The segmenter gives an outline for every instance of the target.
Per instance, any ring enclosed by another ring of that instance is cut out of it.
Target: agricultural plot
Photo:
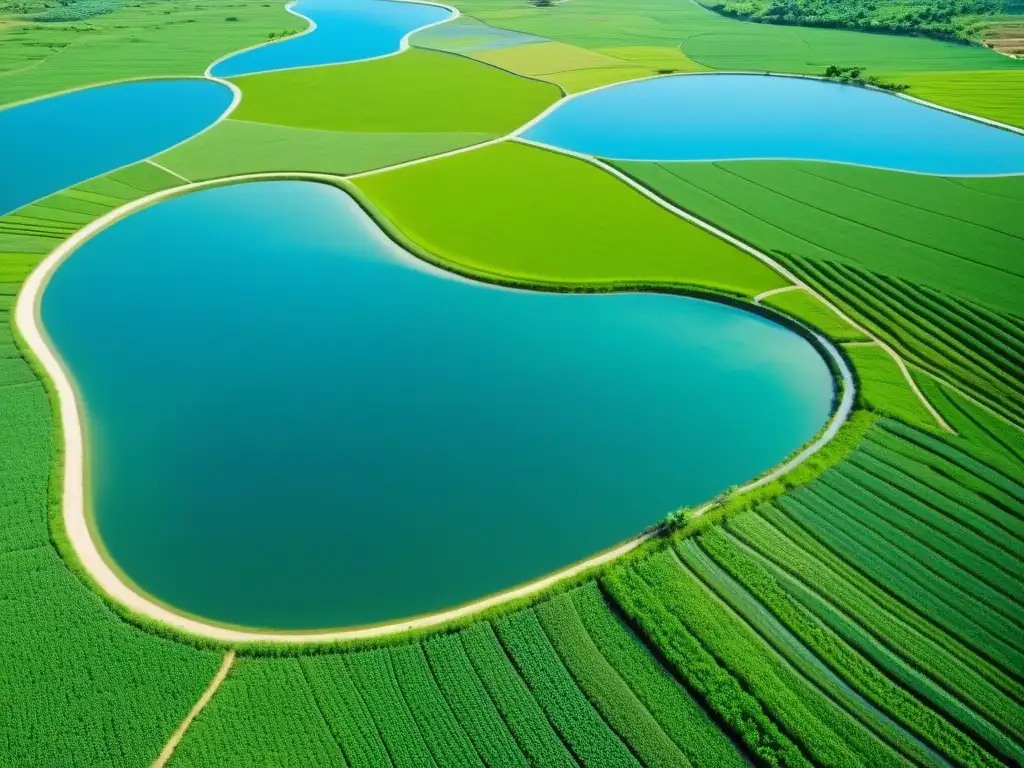
[[[792,290],[770,296],[760,303],[798,319],[819,330],[833,340],[841,342],[868,342],[868,337],[844,320],[816,297],[804,290]]]
[[[889,77],[909,86],[908,95],[943,106],[963,111],[1017,127],[1024,127],[1024,71],[1009,70],[1004,71],[957,73],[903,73]]]
[[[9,24],[0,23],[0,106],[72,88],[132,78],[202,75],[208,65],[220,56],[267,40],[269,36],[294,33],[306,28],[306,21],[286,12],[282,4],[257,2],[253,0],[216,0],[199,5],[183,0],[162,3],[158,14],[147,4],[126,4],[110,13],[93,16],[84,22],[74,20]]]
[[[527,6],[508,0],[468,0],[460,5],[463,11],[490,25],[598,51],[627,46],[678,46],[689,59],[711,69],[808,73],[819,74],[832,64],[866,67],[871,72],[931,72],[1020,69],[1020,64],[986,49],[905,36],[892,36],[831,29],[778,26],[740,21],[715,14],[692,1],[644,0],[624,6],[614,0],[583,0],[549,6]]]
[[[490,133],[407,133],[355,132],[309,129],[228,119],[186,143],[159,156],[157,162],[191,180],[196,181],[257,172],[307,172],[347,174],[360,172],[441,153],[493,139]]]
[[[1021,687],[1017,679],[1024,573],[1014,551],[1020,550],[1019,512],[1024,501],[1024,487],[951,441],[884,419],[869,431],[860,448],[812,482],[693,538],[676,540],[674,549],[611,569],[601,580],[618,604],[681,675],[697,686],[705,679],[719,682],[705,689],[726,699],[715,707],[744,723],[752,747],[768,734],[779,761],[797,762],[804,753],[816,762],[840,759],[822,754],[823,750],[853,750],[873,765],[893,759],[889,749],[916,763],[991,765],[1020,761]],[[774,734],[772,723],[797,736],[798,755]],[[860,728],[870,731],[885,747],[862,735]],[[785,725],[802,711],[798,729]],[[807,743],[805,734],[817,729],[816,742]],[[727,672],[744,685],[730,684]]]
[[[61,756],[67,766],[114,766],[151,763],[218,669],[222,654],[159,638],[127,624],[73,575],[50,542],[50,507],[51,472],[58,469],[49,395],[13,340],[11,321],[15,291],[42,255],[76,229],[119,204],[178,181],[149,165],[138,165],[70,189],[0,219],[0,414],[0,581],[4,608],[0,631],[0,688],[5,692],[0,708],[0,765],[34,765],[41,755]]]
[[[552,599],[495,620],[477,622],[465,630],[376,649],[285,659],[240,658],[212,701],[197,718],[174,753],[170,766],[202,765],[230,758],[248,765],[327,765],[376,766],[382,764],[456,766],[662,765],[676,768],[714,759],[719,766],[745,765],[740,753],[681,684],[668,673],[616,617],[592,581]]]
[[[806,260],[788,256],[782,258],[789,268],[863,323],[874,333],[889,343],[910,363],[941,376],[1017,423],[1024,423],[1024,404],[1018,385],[1023,372],[1021,361],[1024,357],[1024,335],[1015,318],[897,278],[872,273],[835,262]]]
[[[451,266],[487,276],[539,284],[557,283],[596,288],[640,283],[689,286],[748,296],[785,284],[781,278],[749,256],[667,212],[601,170],[575,159],[516,143],[507,142],[463,154],[358,179],[356,183],[374,205],[408,237]]]
[[[1019,297],[1024,291],[1024,267],[1017,256],[1024,233],[1024,177],[986,178],[947,178],[807,161],[736,161],[712,163],[615,163],[621,169],[672,202],[770,254],[788,254],[808,260],[834,261],[913,283],[1002,312],[1019,313]]]
[[[232,117],[237,120],[303,128],[349,132],[413,133],[484,133],[496,136],[506,134],[533,118],[558,98],[558,89],[546,84],[524,79],[458,56],[431,51],[412,50],[366,62],[300,69],[235,78],[244,95]]]

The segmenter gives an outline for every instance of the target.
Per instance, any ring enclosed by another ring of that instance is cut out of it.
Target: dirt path
[[[181,739],[194,719],[210,701],[229,672],[235,658],[235,650],[227,652],[219,669],[202,695],[173,734],[153,764],[151,768],[164,768]]]

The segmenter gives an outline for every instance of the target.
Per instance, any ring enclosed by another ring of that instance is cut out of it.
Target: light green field
[[[194,139],[158,157],[159,163],[191,180],[201,180],[246,173],[281,171],[304,171],[343,174],[359,172],[436,154],[488,140],[494,135],[486,133],[361,133],[300,128],[228,119]]]
[[[1005,71],[958,73],[901,73],[890,78],[911,86],[908,95],[1015,126],[1024,127],[1024,70],[1014,71]]]
[[[169,0],[160,4],[159,13],[149,4],[129,5],[111,13],[76,22],[5,24],[0,10],[0,106],[70,88],[130,78],[165,76],[201,75],[209,64],[226,54],[267,40],[270,33],[295,32],[306,28],[306,21],[286,12],[282,4],[250,0],[214,0],[198,3],[187,0]]]
[[[836,341],[860,341],[867,340],[866,336],[844,321],[832,310],[814,296],[804,290],[793,290],[767,297],[762,303],[808,323]]]
[[[697,286],[747,296],[785,284],[782,279],[757,261],[657,206],[603,171],[581,161],[520,144],[507,142],[443,159],[359,179],[356,185],[411,239],[443,259],[471,270],[529,281],[591,285],[605,285],[637,281]]]
[[[417,133],[508,133],[533,118],[561,96],[557,87],[522,78],[461,57],[433,51],[411,50],[401,54],[361,63],[302,69],[236,78],[244,97],[233,115],[234,119],[304,128],[353,132]]]

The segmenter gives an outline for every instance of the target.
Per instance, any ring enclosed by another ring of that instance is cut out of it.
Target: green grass
[[[831,309],[814,296],[804,290],[793,290],[767,297],[761,304],[777,309],[810,325],[836,341],[843,342],[869,340],[866,336],[841,318]]]
[[[615,163],[622,169],[679,206],[769,253],[777,250],[812,261],[830,260],[911,282],[1005,312],[1019,312],[1019,298],[1024,292],[1024,263],[1017,257],[1024,234],[1024,176],[974,179],[948,178],[807,161],[735,161],[711,163]]]
[[[516,76],[465,58],[440,52],[412,49],[403,53],[366,62],[294,70],[235,78],[244,98],[232,116],[239,120],[314,129],[353,132],[416,133],[481,133],[503,135],[534,118],[561,95],[556,87]]]
[[[267,40],[270,33],[295,32],[305,28],[306,22],[285,11],[283,4],[249,0],[213,0],[199,4],[186,0],[170,0],[155,7],[151,4],[131,4],[110,13],[75,22],[0,24],[0,106],[66,89],[128,78],[201,75],[209,64],[226,54]]]
[[[781,278],[752,258],[664,210],[598,168],[569,157],[515,143],[503,143],[456,156],[358,179],[357,186],[408,237],[446,262],[462,269],[526,281],[591,286],[644,282],[695,286],[747,296],[785,284]]]
[[[157,162],[192,180],[202,180],[247,173],[299,171],[344,174],[359,172],[445,152],[491,139],[489,133],[362,133],[298,128],[228,119],[190,141],[158,157]]]

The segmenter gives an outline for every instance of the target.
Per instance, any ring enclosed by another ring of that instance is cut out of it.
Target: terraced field
[[[937,177],[815,162],[606,163],[503,139],[566,93],[662,72],[734,69],[819,73],[830,64],[855,64],[910,85],[910,95],[1020,126],[1021,64],[987,50],[915,38],[743,23],[714,14],[687,0],[576,0],[551,5],[465,0],[460,19],[413,35],[413,50],[380,59],[238,77],[241,100],[229,119],[164,155],[82,182],[0,219],[0,766],[744,766],[1006,766],[1024,764],[1024,314],[1024,178]],[[157,191],[192,189],[193,182],[264,173],[316,173],[351,193],[388,235],[422,259],[473,279],[519,287],[574,291],[653,290],[725,299],[820,334],[838,346],[857,378],[856,408],[822,451],[746,490],[728,489],[694,509],[679,510],[617,557],[578,568],[554,584],[430,626],[349,640],[278,636],[244,643],[194,635],[151,619],[107,595],[83,563],[63,519],[65,434],[54,384],[15,324],[16,298],[29,274],[61,243],[98,218]],[[121,5],[73,22],[0,21],[0,104],[110,79],[202,73],[220,55],[304,26],[278,4],[219,2]]]

